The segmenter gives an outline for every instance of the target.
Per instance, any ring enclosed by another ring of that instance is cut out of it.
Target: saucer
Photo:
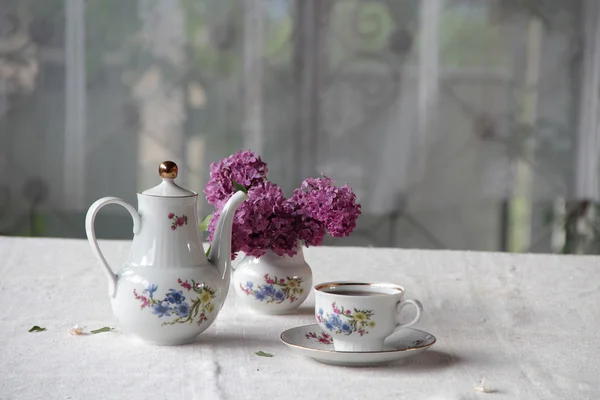
[[[290,329],[283,332],[280,337],[281,341],[291,348],[322,363],[341,366],[372,366],[386,364],[410,357],[429,349],[437,341],[434,336],[426,332],[409,328],[404,328],[385,339],[384,350],[372,352],[343,352],[335,351],[332,338],[321,329],[317,323]]]

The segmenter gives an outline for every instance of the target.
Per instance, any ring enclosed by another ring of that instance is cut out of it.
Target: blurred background
[[[137,205],[136,192],[158,184],[157,167],[162,160],[175,160],[180,166],[180,185],[202,192],[210,164],[241,149],[253,149],[269,164],[269,177],[290,194],[305,177],[325,174],[341,183],[347,182],[356,190],[364,210],[353,236],[328,244],[524,252],[600,253],[598,193],[599,176],[600,2],[593,0],[0,0],[0,235],[85,238],[83,222],[87,207],[98,198],[111,194]],[[125,211],[116,207],[103,210],[96,223],[100,238],[130,239],[132,221]],[[200,217],[212,211],[201,196]]]

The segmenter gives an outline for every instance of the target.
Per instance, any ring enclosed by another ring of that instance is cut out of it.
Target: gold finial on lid
[[[160,164],[159,169],[159,174],[161,178],[171,179],[175,179],[177,177],[178,173],[178,167],[174,162],[170,161],[165,161]]]

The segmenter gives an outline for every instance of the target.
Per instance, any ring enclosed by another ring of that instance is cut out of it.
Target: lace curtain
[[[83,237],[82,219],[88,205],[101,196],[114,195],[135,203],[135,192],[156,184],[156,165],[168,158],[180,164],[182,185],[201,192],[210,163],[245,147],[260,153],[269,166],[269,176],[289,193],[306,177],[323,173],[342,183],[347,182],[357,191],[365,211],[355,235],[335,244],[522,251],[562,251],[569,240],[568,222],[589,242],[595,240],[594,209],[598,183],[598,94],[600,63],[600,6],[592,0],[148,0],[126,1],[110,0],[0,0],[0,168],[0,234]],[[117,210],[106,210],[98,223],[100,237],[129,238],[131,222]],[[202,201],[200,215],[211,211]]]

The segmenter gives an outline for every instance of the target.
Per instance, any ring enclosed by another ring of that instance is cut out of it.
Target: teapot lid
[[[159,175],[162,179],[162,183],[141,193],[145,195],[163,197],[185,197],[196,196],[197,193],[187,190],[177,185],[174,181],[178,174],[178,167],[173,161],[165,161],[159,165]]]

